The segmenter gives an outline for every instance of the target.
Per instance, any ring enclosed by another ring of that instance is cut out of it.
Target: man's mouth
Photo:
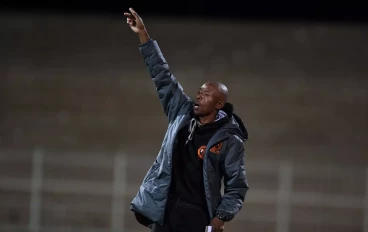
[[[199,106],[199,104],[198,103],[194,103],[194,108],[198,108]]]

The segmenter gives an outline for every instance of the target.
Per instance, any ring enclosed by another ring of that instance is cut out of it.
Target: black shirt
[[[170,194],[172,197],[179,198],[184,201],[191,204],[203,207],[207,209],[204,186],[203,175],[203,157],[208,143],[213,135],[217,132],[220,127],[230,120],[226,117],[225,117],[217,121],[205,125],[197,126],[193,133],[192,139],[188,141],[189,131],[189,125],[186,126],[178,132],[178,142],[174,150],[173,156],[172,179],[170,190]]]

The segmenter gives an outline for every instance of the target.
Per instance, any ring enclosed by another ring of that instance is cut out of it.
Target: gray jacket
[[[168,65],[156,41],[151,39],[150,41],[144,44],[140,45],[139,49],[153,81],[154,81],[164,112],[168,119],[169,123],[161,148],[155,161],[145,176],[137,194],[131,203],[130,209],[134,212],[138,213],[150,220],[163,225],[164,214],[169,188],[171,181],[173,149],[177,141],[177,134],[179,130],[189,123],[193,102],[183,91],[182,87],[171,73]],[[224,218],[225,221],[230,221],[241,210],[248,187],[245,168],[244,143],[248,137],[246,128],[238,116],[232,113],[230,122],[226,124],[218,130],[208,143],[203,160],[204,185],[209,215],[212,218],[218,215]],[[224,195],[221,194],[221,183],[223,179],[224,185]],[[221,145],[218,151],[214,153],[212,148]]]

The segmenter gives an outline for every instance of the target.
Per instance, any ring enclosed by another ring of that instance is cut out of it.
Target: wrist
[[[224,222],[226,221],[226,215],[223,213],[222,212],[218,212],[216,215],[216,219],[217,218]]]
[[[149,41],[150,39],[149,35],[145,29],[144,29],[140,31],[139,30],[138,34],[141,44],[143,44]]]
[[[146,29],[144,28],[140,30],[136,33],[139,35],[139,36],[148,34]]]
[[[146,29],[145,28],[143,29],[138,31],[137,33],[140,39],[141,38],[149,38],[149,35]]]

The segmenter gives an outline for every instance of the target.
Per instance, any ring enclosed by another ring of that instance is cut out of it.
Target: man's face
[[[197,94],[196,100],[194,108],[194,113],[198,116],[207,116],[219,109],[221,109],[221,108],[223,104],[220,100],[221,96],[221,94],[217,86],[205,83],[199,90]]]

